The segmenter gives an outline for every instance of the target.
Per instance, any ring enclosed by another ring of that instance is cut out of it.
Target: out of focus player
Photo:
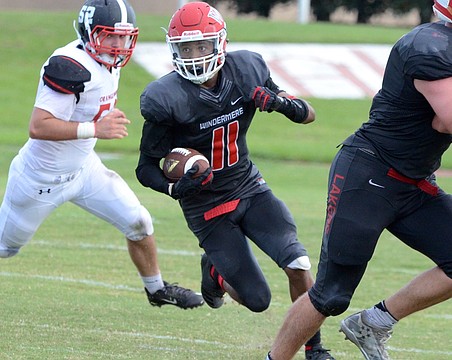
[[[126,0],[87,0],[81,8],[77,23],[78,39],[55,51],[42,67],[39,85],[29,127],[29,139],[11,163],[6,191],[0,210],[0,257],[7,258],[16,255],[23,246],[29,242],[41,224],[57,207],[69,201],[113,225],[126,236],[129,253],[143,281],[149,302],[153,305],[160,306],[170,304],[183,308],[194,308],[203,304],[202,297],[190,290],[164,282],[159,270],[153,225],[151,216],[122,178],[115,172],[106,168],[94,150],[97,139],[120,139],[128,135],[127,126],[130,122],[124,113],[116,108],[120,69],[127,64],[133,52],[138,34],[133,10]]]

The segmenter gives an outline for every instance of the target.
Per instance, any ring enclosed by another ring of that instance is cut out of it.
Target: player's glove
[[[298,123],[303,123],[309,115],[309,108],[307,103],[301,99],[292,99],[285,97],[278,96],[275,92],[266,87],[256,86],[251,93],[251,97],[255,103],[255,107],[261,111],[268,111],[266,112],[276,111],[283,114],[292,121]]]
[[[198,194],[202,189],[202,187],[211,181],[213,176],[212,171],[210,167],[202,174],[195,178],[193,177],[197,172],[199,168],[198,165],[195,165],[190,169],[175,183],[170,185],[168,189],[168,193],[172,198],[177,200],[181,199],[185,197],[192,196]]]
[[[257,107],[261,111],[269,111],[276,110],[282,105],[283,98],[279,96],[273,91],[266,87],[256,86],[251,95],[252,100],[254,100],[256,109]]]

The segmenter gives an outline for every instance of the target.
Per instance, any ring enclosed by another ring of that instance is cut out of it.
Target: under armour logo
[[[40,195],[44,193],[50,193],[51,189],[50,188],[46,190],[44,189],[45,190],[41,189],[39,190],[38,194],[40,194]]]

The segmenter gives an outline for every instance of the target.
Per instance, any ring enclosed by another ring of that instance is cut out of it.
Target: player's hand
[[[256,86],[251,92],[251,96],[252,100],[254,100],[256,108],[259,108],[259,111],[268,111],[277,110],[280,106],[282,102],[282,98],[278,96],[275,92],[266,87]]]
[[[118,109],[114,109],[106,115],[102,119],[95,123],[95,137],[102,139],[120,139],[128,136],[127,128],[126,125],[130,124],[130,120],[128,120],[123,112]]]
[[[177,200],[185,197],[192,196],[199,193],[202,189],[202,187],[211,181],[213,175],[210,167],[202,174],[196,178],[192,177],[197,173],[198,169],[197,164],[189,170],[171,187],[169,191],[169,195],[173,198]]]

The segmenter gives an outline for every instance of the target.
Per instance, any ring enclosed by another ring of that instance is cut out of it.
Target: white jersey
[[[86,139],[63,141],[52,141],[29,139],[11,163],[6,190],[0,210],[0,258],[15,255],[33,236],[43,221],[59,206],[69,201],[113,225],[130,240],[137,241],[153,233],[153,226],[151,216],[124,180],[116,173],[105,166],[94,151],[96,139]],[[99,121],[114,108],[117,97],[119,78],[119,70],[112,68],[111,72],[91,58],[85,51],[77,48],[78,40],[55,51],[53,55],[63,55],[71,58],[82,64],[91,74],[91,80],[84,83],[85,87],[78,103],[75,94],[64,94],[53,90],[44,84],[42,79],[45,63],[41,72],[41,79],[37,93],[35,106],[49,112],[61,120],[78,122]]]
[[[76,40],[63,47],[56,50],[51,56],[64,55],[77,61],[85,67],[91,74],[91,80],[85,83],[85,89],[80,94],[80,101],[76,103],[76,97],[72,94],[66,94],[57,92],[44,85],[43,79],[44,67],[49,63],[48,59],[41,69],[41,77],[38,87],[35,103],[35,107],[45,110],[57,118],[66,121],[86,122],[99,121],[110,111],[114,108],[117,98],[120,73],[120,68],[113,68],[109,70],[104,66],[95,61],[92,57],[79,47],[79,41]],[[29,139],[20,151],[20,155],[28,166],[35,170],[57,175],[63,173],[72,173],[83,167],[88,156],[94,149],[97,139],[83,139],[60,141],[52,141],[33,139]]]

